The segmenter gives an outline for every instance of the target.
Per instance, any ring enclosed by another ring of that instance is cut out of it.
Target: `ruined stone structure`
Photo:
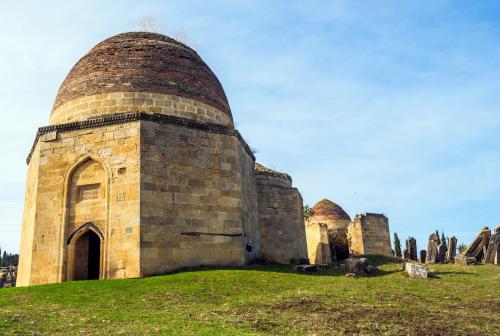
[[[458,264],[465,265],[479,263],[483,263],[496,265],[500,265],[500,226],[497,226],[492,233],[488,227],[484,227],[472,242],[468,248],[460,255],[455,257],[455,262]]]
[[[432,233],[429,237],[428,241],[428,245],[426,257],[426,263],[429,264],[433,264],[439,261],[438,249],[438,245],[439,237],[435,234],[437,233]]]
[[[415,238],[413,237],[409,237],[406,241],[406,248],[408,255],[407,259],[413,260],[416,261],[418,260],[417,251],[417,243]]]
[[[377,254],[390,257],[393,255],[391,245],[388,218],[382,214],[366,213],[356,215],[356,216],[348,228],[348,232],[349,246],[351,254],[358,255]]]
[[[454,236],[452,236],[452,237],[448,239],[448,250],[446,254],[446,261],[449,262],[453,263],[455,260],[457,245],[457,238]]]
[[[262,258],[270,262],[285,263],[300,263],[307,262],[308,256],[306,241],[303,237],[305,237],[304,215],[302,210],[303,204],[302,198],[298,190],[292,187],[292,178],[287,174],[274,171],[259,164],[256,164],[256,179],[258,206],[260,229],[260,238],[262,246]],[[303,239],[297,239],[298,236]]]
[[[315,264],[328,264],[332,262],[330,246],[328,238],[328,228],[326,224],[322,223],[313,223],[315,224],[306,225],[306,231],[308,254],[309,262]]]
[[[125,33],[110,38],[98,44],[73,67],[59,89],[50,118],[49,126],[40,127],[28,159],[28,173],[17,285],[23,286],[83,279],[133,278],[163,273],[184,267],[204,265],[243,265],[260,259],[263,253],[273,261],[285,262],[305,256],[306,246],[302,217],[302,200],[298,191],[291,186],[291,179],[259,173],[256,181],[255,156],[234,126],[232,115],[224,90],[214,74],[194,50],[166,36],[150,33]]]
[[[484,260],[492,233],[488,227],[483,227],[480,232],[473,241],[468,247],[460,256],[463,257],[473,258],[475,262],[479,263],[484,261]],[[461,260],[459,260],[459,263],[465,263]]]
[[[323,199],[313,206],[312,211],[312,215],[308,220],[306,224],[308,235],[307,235],[309,250],[313,252],[317,255],[319,250],[323,250],[317,248],[318,241],[317,237],[321,236],[321,234],[313,233],[315,231],[320,231],[325,229],[320,224],[325,224],[327,231],[327,242],[330,251],[329,253],[330,261],[336,261],[345,259],[349,257],[349,243],[347,237],[347,231],[351,220],[348,214],[337,204],[327,199]],[[310,258],[314,259],[311,253],[309,253]]]

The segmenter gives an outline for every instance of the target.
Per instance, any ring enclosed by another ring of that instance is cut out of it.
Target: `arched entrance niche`
[[[76,231],[72,233],[67,242],[68,255],[67,264],[67,280],[83,280],[100,279],[102,272],[102,259],[103,241],[102,234],[97,227],[91,223],[87,223]]]
[[[102,232],[106,232],[107,214],[107,176],[106,171],[100,163],[90,158],[86,158],[74,167],[67,180],[66,221],[65,238],[66,246],[65,279],[69,281],[74,280],[97,279],[104,278],[105,242]]]

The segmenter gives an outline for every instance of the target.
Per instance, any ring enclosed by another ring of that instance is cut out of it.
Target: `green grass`
[[[401,264],[382,258],[371,258],[383,271],[380,275],[364,278],[346,278],[344,269],[332,267],[311,275],[295,273],[290,266],[265,265],[232,270],[214,269],[191,270],[163,276],[140,279],[101,281],[83,281],[23,288],[0,289],[0,335],[254,335],[445,335],[500,335],[500,266],[469,266],[441,265],[431,266],[432,278],[418,280],[408,278],[401,270]]]

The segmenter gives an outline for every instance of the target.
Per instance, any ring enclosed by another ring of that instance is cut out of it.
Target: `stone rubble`
[[[346,260],[347,273],[349,274],[351,273],[356,275],[357,276],[367,276],[379,272],[378,268],[372,265],[369,265],[368,260],[367,258],[350,258]]]
[[[7,266],[9,267],[4,267],[0,268],[0,288],[2,288],[15,287],[17,275],[17,267],[13,266]]]

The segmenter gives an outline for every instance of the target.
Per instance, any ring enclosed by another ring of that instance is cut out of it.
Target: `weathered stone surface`
[[[500,233],[496,233],[490,238],[485,258],[485,263],[488,264],[492,264],[499,265],[500,257]]]
[[[328,243],[330,250],[331,261],[339,261],[349,257],[349,243],[347,237],[347,229],[350,222],[351,221],[349,215],[337,204],[327,199],[323,199],[314,205],[311,211],[311,216],[305,224],[309,226],[321,223],[327,226]],[[316,244],[316,239],[313,235],[310,240],[310,242],[308,237],[308,245],[312,244]],[[315,250],[318,248],[311,247],[310,250]]]
[[[360,255],[377,254],[392,257],[393,254],[391,245],[388,218],[382,214],[367,213],[365,214],[358,214],[351,223],[348,228],[348,232],[347,234],[349,242],[350,253],[354,255]]]
[[[320,223],[314,223],[305,225],[307,241],[308,256],[310,264],[330,264],[332,261],[331,254],[328,237],[328,228],[326,224]]]
[[[456,255],[457,245],[457,238],[454,236],[448,239],[448,250],[446,254],[446,260],[449,262],[453,263],[455,259]]]
[[[410,259],[410,254],[408,249],[406,247],[403,251],[403,257],[405,260]]]
[[[369,266],[368,259],[366,258],[348,258],[345,262],[348,274],[350,273],[354,274],[358,276],[367,276],[367,275],[376,273],[379,271],[377,267],[370,265]]]
[[[489,243],[489,240],[491,236],[491,232],[488,227],[484,227],[478,235],[469,246],[463,255],[469,257],[474,257],[477,262],[481,262],[484,258],[486,253],[486,249]]]
[[[425,250],[421,250],[420,253],[420,262],[422,263],[426,263],[427,251]]]
[[[427,278],[428,274],[428,270],[427,266],[413,263],[407,263],[409,262],[405,263],[405,270],[411,278]]]
[[[417,261],[418,258],[417,253],[417,243],[415,238],[410,236],[406,242],[406,249],[408,252],[408,259]]]
[[[467,265],[471,265],[476,264],[476,258],[472,257],[468,257],[463,255],[459,255],[455,257],[455,264],[466,266]]]
[[[259,223],[262,257],[265,261],[286,264],[293,263],[299,261],[308,260],[308,255],[305,226],[303,212],[303,201],[298,189],[292,187],[292,180],[290,176],[286,174],[273,171],[261,165],[256,165],[256,181],[258,205]]]
[[[216,76],[193,49],[175,40],[163,35],[146,32],[132,32],[117,35],[103,41],[90,50],[71,70],[60,87],[54,106],[54,111],[67,101],[74,101],[86,96],[120,92],[140,92],[165,94],[193,99],[215,107],[231,118],[231,111],[224,91]],[[133,106],[142,102],[131,101],[124,105]],[[80,109],[87,109],[84,104]]]
[[[446,251],[446,246],[442,243],[443,244],[439,244],[438,247],[437,255],[435,261],[437,263],[441,263],[445,262],[446,258],[446,254],[447,250]]]
[[[429,237],[426,258],[426,263],[429,264],[433,264],[437,262],[439,262],[438,249],[438,245],[439,237],[434,233],[432,233]]]

